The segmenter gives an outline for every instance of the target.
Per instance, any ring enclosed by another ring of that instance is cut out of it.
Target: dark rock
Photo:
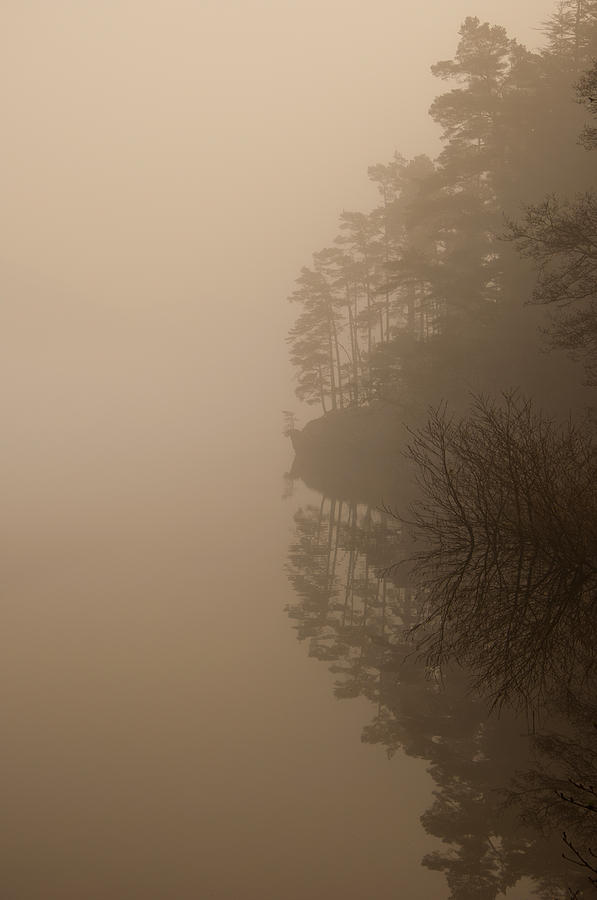
[[[408,435],[402,423],[397,406],[381,401],[374,401],[368,405],[333,411],[308,423],[301,431],[288,432],[296,455],[290,475],[301,479],[308,485],[328,495],[367,502],[374,505],[391,504],[404,495],[406,462],[402,454]]]

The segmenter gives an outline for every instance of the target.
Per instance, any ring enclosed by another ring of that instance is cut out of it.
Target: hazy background
[[[438,130],[426,114],[427,106],[443,86],[428,71],[432,62],[454,55],[459,24],[468,13],[502,24],[530,46],[542,41],[536,26],[552,9],[550,2],[407,2],[332,0],[242,0],[55,2],[4,2],[0,86],[3,113],[2,216],[2,354],[11,416],[43,415],[45,440],[52,442],[62,427],[74,428],[71,403],[84,423],[148,421],[167,403],[195,417],[238,401],[233,418],[260,426],[292,399],[283,339],[290,318],[285,300],[301,265],[309,262],[311,251],[333,240],[340,210],[369,208],[375,198],[366,176],[367,165],[388,160],[396,149],[406,155],[438,149]],[[256,389],[270,394],[267,403],[257,402]]]
[[[397,840],[391,816],[402,814],[393,792],[368,769],[373,750],[360,746],[361,706],[341,707],[318,682],[330,676],[308,664],[281,611],[287,586],[280,570],[290,535],[289,518],[279,501],[280,477],[291,456],[281,437],[281,408],[294,404],[284,337],[292,316],[285,299],[312,250],[332,241],[341,209],[365,209],[375,201],[365,169],[393,155],[436,151],[439,137],[425,110],[440,89],[428,67],[455,52],[458,26],[467,13],[488,18],[534,46],[542,39],[534,26],[552,10],[549,2],[388,2],[384,0],[242,0],[100,0],[4,1],[0,15],[2,139],[0,252],[3,287],[0,311],[3,472],[3,547],[6,599],[3,627],[4,806],[9,899],[140,896],[199,896],[292,898],[285,877],[295,878],[297,897],[319,896],[307,881],[312,875],[327,898],[325,859],[343,856],[365,821],[378,821],[374,847],[343,864],[342,896],[363,897],[360,878],[373,877],[377,897],[391,896],[396,867],[418,869],[423,847],[419,837]],[[423,765],[409,760],[406,789],[403,769],[391,769],[402,805],[414,822],[430,797]],[[275,832],[284,835],[279,863],[263,890],[264,848]],[[350,784],[352,811],[332,843],[329,838]],[[433,874],[417,888],[426,898]],[[165,881],[148,865],[159,859]]]

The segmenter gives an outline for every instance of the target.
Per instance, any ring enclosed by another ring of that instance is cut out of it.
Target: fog
[[[128,377],[120,379],[113,371],[146,368],[156,353],[162,365],[189,365],[194,373],[210,373],[210,394],[228,398],[250,379],[272,395],[273,406],[289,396],[283,341],[289,319],[285,301],[297,272],[316,246],[333,238],[339,211],[370,206],[375,194],[366,177],[367,165],[389,159],[396,150],[406,155],[437,150],[438,130],[425,111],[439,87],[429,71],[432,62],[452,55],[461,19],[471,13],[500,23],[532,46],[541,41],[536,25],[551,9],[542,3],[431,3],[416,11],[407,4],[384,2],[240,2],[125,3],[7,3],[3,15],[2,85],[4,120],[2,191],[4,206],[2,244],[5,278],[5,338],[17,326],[26,331],[8,342],[8,362],[16,356],[32,381],[37,373],[35,332],[63,361],[43,368],[44,377],[62,384],[80,365],[76,353],[90,351],[89,370],[107,372],[126,392]],[[115,350],[109,366],[98,365],[106,346]],[[259,417],[254,395],[246,405]]]
[[[418,10],[392,2],[253,3],[239,2],[9,3],[3,11],[2,100],[4,131],[1,185],[4,211],[0,241],[3,265],[2,356],[6,424],[5,443],[9,503],[24,510],[42,479],[45,491],[64,490],[65,480],[85,494],[97,479],[88,466],[103,466],[112,480],[136,478],[165,445],[173,453],[217,460],[251,441],[265,460],[280,429],[280,409],[295,404],[284,339],[293,313],[286,301],[301,266],[308,262],[313,249],[332,240],[341,210],[371,207],[376,195],[366,176],[367,165],[389,159],[396,150],[407,155],[438,150],[438,129],[425,113],[438,87],[429,65],[453,53],[461,20],[470,13],[499,22],[532,47],[542,40],[536,26],[550,11],[548,4],[487,3],[432,3]]]
[[[420,869],[420,857],[438,843],[417,824],[433,789],[423,760],[405,757],[398,763],[359,741],[366,703],[335,704],[325,669],[316,667],[297,646],[282,610],[293,598],[282,568],[292,530],[290,510],[279,499],[292,452],[282,434],[281,409],[298,407],[284,338],[294,315],[286,300],[314,249],[332,242],[342,209],[369,209],[376,200],[366,167],[400,154],[437,153],[440,131],[425,112],[439,89],[429,65],[453,55],[459,26],[467,14],[493,21],[533,48],[543,41],[536,25],[552,11],[548,0],[404,3],[385,0],[106,0],[102,2],[6,0],[2,11],[1,91],[3,116],[0,246],[3,286],[0,320],[3,412],[3,523],[6,599],[3,644],[5,874],[8,900],[99,900],[215,897],[227,900],[448,897],[440,875]]]

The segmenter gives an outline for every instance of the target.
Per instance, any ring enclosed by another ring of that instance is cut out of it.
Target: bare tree
[[[472,668],[478,686],[498,705],[507,700],[537,704],[556,691],[578,695],[597,675],[595,632],[597,607],[597,456],[590,430],[570,424],[559,426],[514,394],[505,394],[500,403],[477,398],[467,419],[455,421],[442,406],[432,412],[425,427],[413,433],[408,452],[417,469],[421,498],[411,509],[414,538],[423,546],[415,555],[415,568],[421,587],[423,616],[413,631],[419,647],[436,668],[452,658]]]

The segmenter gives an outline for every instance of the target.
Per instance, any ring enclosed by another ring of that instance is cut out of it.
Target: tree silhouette
[[[426,426],[414,433],[409,453],[418,470],[421,499],[413,506],[413,526],[417,539],[424,543],[415,560],[425,608],[418,628],[419,644],[430,664],[439,666],[452,657],[472,668],[478,684],[499,705],[508,700],[538,704],[555,692],[576,695],[594,686],[597,670],[594,625],[597,608],[597,495],[595,491],[597,457],[591,431],[571,425],[561,426],[535,410],[532,403],[507,394],[500,403],[477,398],[468,417],[458,420],[450,418],[444,406],[432,412]]]
[[[441,679],[418,659],[406,634],[422,613],[413,584],[397,582],[386,570],[400,540],[392,518],[364,505],[322,497],[320,505],[298,509],[295,518],[296,534],[290,546],[287,571],[298,598],[287,610],[300,640],[307,643],[310,656],[324,662],[335,676],[334,695],[341,701],[365,696],[372,705],[372,720],[363,727],[361,741],[382,746],[390,757],[400,752],[426,760],[435,783],[434,800],[420,822],[429,833],[442,840],[443,848],[425,856],[423,865],[444,873],[452,899],[496,898],[524,877],[532,879],[534,895],[548,900],[563,896],[566,885],[576,887],[583,884],[583,874],[561,857],[561,825],[548,827],[526,815],[525,825],[520,822],[520,807],[527,813],[526,797],[513,797],[519,787],[512,781],[517,771],[533,778],[526,722],[504,710],[500,717],[488,715],[488,706],[483,697],[472,695],[470,676],[464,668],[447,664]],[[565,782],[565,777],[550,770],[541,788],[546,792]],[[575,829],[569,828],[572,846],[584,853],[585,846]]]

